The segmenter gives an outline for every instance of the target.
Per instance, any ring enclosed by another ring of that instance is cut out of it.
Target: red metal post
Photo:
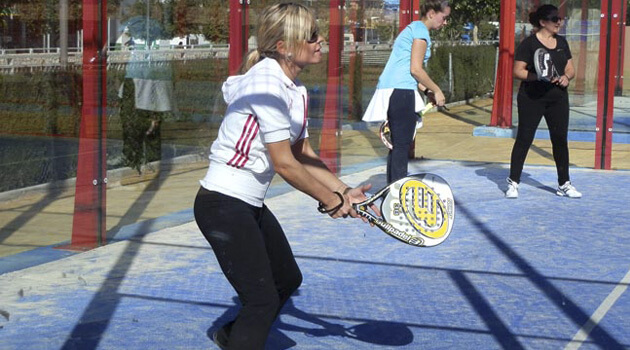
[[[619,41],[621,28],[620,24],[625,20],[621,18],[622,10],[622,6],[620,1],[610,0],[603,0],[602,4],[600,24],[600,37],[599,62],[603,63],[599,65],[598,74],[598,97],[597,106],[595,164],[595,169],[611,169],[611,157],[613,125],[613,115],[615,76],[619,62]]]
[[[93,248],[106,243],[106,92],[107,32],[107,13],[106,0],[83,0],[83,101],[80,128],[79,148],[72,233],[70,245],[59,248],[80,250]]]
[[[229,75],[233,75],[237,73],[243,61],[244,56],[248,49],[248,29],[249,25],[248,8],[249,0],[230,0],[229,25],[229,46],[228,67]]]
[[[420,0],[413,0],[412,9],[412,21],[415,21],[420,20]]]
[[[513,65],[515,45],[516,0],[503,0],[500,6],[500,29],[499,52],[499,58],[491,118],[490,125],[507,128],[512,126],[512,106],[513,84]]]
[[[407,25],[412,22],[413,18],[413,0],[400,0],[399,9],[399,32],[403,30]]]
[[[323,123],[321,132],[320,149],[320,157],[323,161],[333,173],[338,173],[339,167],[339,159],[338,152],[340,141],[340,137],[341,103],[342,64],[341,66],[341,53],[343,49],[343,12],[344,0],[330,0],[329,44],[328,63],[328,75]]]

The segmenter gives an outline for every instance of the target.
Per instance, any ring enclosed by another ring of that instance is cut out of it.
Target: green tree
[[[223,0],[203,0],[203,11],[199,12],[200,17],[198,21],[204,35],[209,41],[220,43],[227,43],[229,30],[229,8]]]
[[[477,33],[479,26],[483,21],[498,21],[500,10],[500,0],[463,0],[453,2],[451,6],[451,17],[453,26],[451,26],[451,31],[455,25],[460,27],[469,22],[473,23],[474,27],[473,32],[473,41],[477,43],[478,39]]]

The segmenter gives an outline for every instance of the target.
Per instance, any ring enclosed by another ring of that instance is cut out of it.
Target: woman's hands
[[[349,216],[355,218],[361,218],[364,222],[368,222],[368,220],[358,214],[351,205],[362,202],[368,199],[364,192],[371,190],[372,186],[370,183],[353,188],[347,187],[343,192],[344,203],[337,211],[328,213],[333,218],[345,218]],[[339,198],[336,203],[333,201],[324,206],[324,209],[332,209],[339,205]],[[376,215],[381,216],[381,212],[376,205],[373,204],[369,206]]]
[[[366,184],[355,188],[350,188],[347,192],[348,197],[353,205],[354,204],[362,202],[368,199],[365,193],[372,188],[372,184]],[[370,204],[370,208],[377,216],[381,216],[381,213],[378,207],[374,204]],[[352,217],[360,217],[364,222],[368,222],[367,218],[361,216],[357,214],[357,216]],[[370,225],[374,226],[373,224]]]
[[[565,86],[566,88],[569,84],[569,79],[567,75],[563,75],[558,78],[554,78],[551,82],[553,84],[555,84],[564,88]]]
[[[369,184],[352,188],[347,186],[332,173],[313,150],[307,139],[303,139],[290,146],[288,140],[280,142],[267,144],[276,172],[295,188],[320,201],[318,210],[334,218],[361,217],[354,209],[352,205],[368,199],[364,193],[373,187]],[[380,212],[375,205],[370,205],[371,209],[380,216]],[[290,147],[291,152],[286,152],[285,147]],[[300,165],[296,167],[289,166],[296,163]],[[364,222],[368,220],[363,217]]]
[[[445,104],[445,97],[441,90],[436,91],[436,92],[429,90],[426,95],[430,102],[434,104],[439,107],[443,107]]]

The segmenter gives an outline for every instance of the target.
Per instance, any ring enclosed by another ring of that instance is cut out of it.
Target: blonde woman
[[[367,199],[364,193],[371,185],[350,188],[331,173],[310,146],[307,128],[307,90],[296,78],[307,65],[319,63],[322,59],[321,46],[322,38],[319,34],[313,14],[304,5],[292,4],[276,4],[262,11],[258,25],[258,49],[248,54],[241,75],[229,77],[223,86],[224,98],[228,106],[216,140],[211,147],[210,164],[195,201],[194,210],[196,222],[213,249],[222,271],[237,293],[242,306],[236,318],[213,334],[214,341],[223,349],[263,349],[270,327],[284,304],[302,282],[302,276],[281,226],[263,201],[273,176],[277,173],[292,186],[319,201],[319,211],[333,218],[359,217],[350,204]]]
[[[424,103],[420,97],[418,90],[422,91],[433,102],[438,106],[445,106],[445,97],[438,85],[431,79],[424,68],[431,55],[431,44],[430,31],[439,29],[446,25],[451,9],[448,1],[432,0],[427,0],[420,6],[421,20],[413,22],[400,32],[393,45],[391,54],[385,67],[379,78],[376,91],[363,117],[363,121],[378,121],[387,118],[391,134],[392,148],[388,155],[387,162],[387,180],[389,184],[408,175],[408,154],[417,126],[420,121],[417,112],[424,108]]]

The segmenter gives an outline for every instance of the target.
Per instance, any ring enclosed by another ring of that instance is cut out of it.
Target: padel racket
[[[426,173],[424,174],[415,174],[396,181],[380,190],[365,201],[353,205],[358,214],[362,216],[386,233],[395,238],[410,245],[428,247],[437,245],[444,241],[450,234],[453,226],[455,213],[455,204],[452,190],[444,179],[434,174]],[[378,217],[368,211],[368,207],[380,199],[382,200],[380,210],[383,217]]]
[[[381,125],[379,131],[380,136],[381,140],[386,147],[391,150],[393,146],[391,142],[391,129],[390,131],[388,120],[385,120]],[[435,106],[431,101],[425,105],[425,108],[421,111],[417,114],[421,117],[429,111]],[[412,139],[415,140],[416,134],[415,132]]]
[[[538,79],[539,80],[547,82],[550,82],[555,79],[560,77],[556,69],[550,54],[545,48],[539,48],[535,51],[534,58],[534,64]]]

